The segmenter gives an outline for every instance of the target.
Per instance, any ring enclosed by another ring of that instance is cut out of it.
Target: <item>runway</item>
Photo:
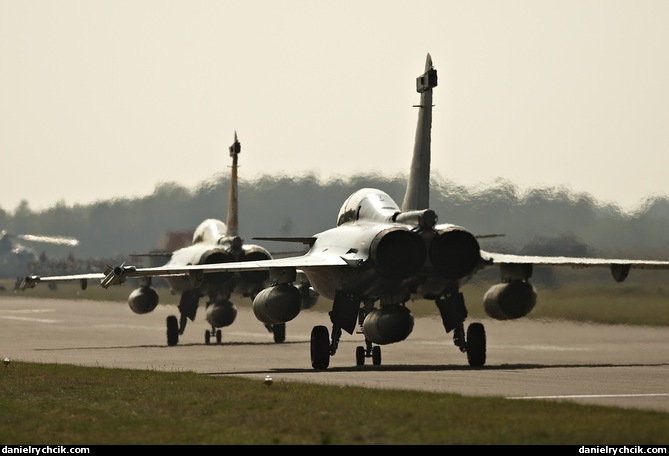
[[[516,400],[535,399],[563,401],[669,412],[669,328],[625,327],[557,322],[479,320],[485,325],[487,337],[487,361],[485,367],[474,369],[468,366],[465,355],[453,345],[451,334],[446,334],[439,318],[416,318],[413,334],[404,342],[382,346],[382,365],[374,367],[369,359],[363,367],[355,365],[355,347],[363,344],[363,335],[345,333],[327,371],[315,371],[311,368],[309,338],[313,325],[329,325],[328,313],[307,310],[287,324],[286,342],[275,345],[272,335],[254,317],[250,307],[239,307],[236,322],[223,330],[222,344],[205,345],[204,334],[208,327],[201,307],[195,321],[189,323],[177,346],[166,346],[165,318],[177,312],[175,306],[158,306],[154,312],[143,315],[134,314],[124,302],[74,301],[30,298],[21,292],[8,292],[0,297],[0,358],[11,361],[23,361],[166,371],[188,371],[217,376],[243,376],[262,381],[270,374],[274,382],[298,381],[369,387],[446,392],[477,396],[497,396]]]

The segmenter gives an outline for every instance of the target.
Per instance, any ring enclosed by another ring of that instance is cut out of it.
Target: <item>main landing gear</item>
[[[316,326],[312,329],[310,341],[311,359],[312,367],[317,370],[323,370],[328,368],[331,354],[330,345],[330,337],[327,327],[320,325],[322,326]],[[335,331],[333,328],[333,345],[335,342]],[[341,334],[341,330],[338,331],[339,335]],[[338,342],[339,338],[337,336],[336,341]]]
[[[486,336],[483,324],[476,322],[471,324],[468,326],[465,344],[465,350],[469,365],[473,367],[480,367],[484,365],[486,360]]]
[[[473,367],[480,367],[484,365],[486,360],[486,336],[483,324],[475,322],[469,325],[465,334],[464,323],[467,316],[467,312],[462,293],[456,292],[437,298],[435,302],[441,314],[443,325],[447,333],[453,330],[453,342],[460,350],[467,355],[468,364]]]
[[[440,297],[435,301],[440,311],[443,323],[447,333],[453,331],[453,342],[467,357],[468,364],[472,367],[482,367],[486,361],[486,335],[483,323],[474,322],[468,325],[466,332],[464,322],[467,316],[463,295],[459,292]],[[314,369],[323,370],[329,367],[330,357],[335,354],[341,337],[342,328],[333,323],[331,339],[327,327],[323,326],[316,326],[312,329],[310,343],[311,364]],[[365,338],[365,346],[356,346],[356,366],[364,365],[366,358],[372,358],[372,364],[376,366],[381,365],[381,347],[373,344]],[[366,315],[365,309],[361,309],[358,317],[360,325]]]
[[[483,324],[477,322],[469,324],[465,336],[463,323],[454,334],[454,343],[461,351],[467,355],[468,364],[472,367],[480,367],[484,365],[486,360],[486,336]],[[313,369],[322,370],[329,368],[330,357],[334,355],[341,335],[341,329],[333,326],[333,336],[331,341],[327,327],[320,325],[312,329],[310,341],[311,363]],[[356,366],[364,365],[365,359],[371,357],[373,365],[377,366],[381,365],[381,347],[366,340],[365,345],[356,347]]]
[[[188,320],[194,321],[198,307],[199,295],[195,289],[191,291],[186,291],[181,295],[178,307],[180,314],[180,320],[177,320],[177,316],[171,315],[166,318],[167,342],[168,346],[173,346],[178,345],[179,335],[183,334]]]
[[[179,340],[179,336],[184,332],[187,320],[186,321],[186,317],[183,313],[181,316],[181,326],[175,315],[169,315],[166,319],[166,324],[167,342],[168,346],[176,346]],[[208,337],[209,336],[205,335],[205,340],[208,344]]]
[[[179,334],[179,330],[177,316],[171,315],[166,318],[167,342],[168,346],[174,346],[178,344]]]
[[[317,370],[323,370],[328,368],[330,359],[335,353],[341,337],[341,328],[333,324],[333,328],[332,341],[326,326],[316,326],[312,329],[310,341],[311,361],[312,367]],[[370,341],[365,340],[365,346],[360,346],[356,347],[356,365],[364,365],[366,358],[371,357],[373,365],[377,366],[381,364],[381,347],[377,345],[374,347]]]

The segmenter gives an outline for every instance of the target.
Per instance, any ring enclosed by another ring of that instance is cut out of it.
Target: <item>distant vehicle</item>
[[[22,242],[35,243],[44,243],[56,245],[71,246],[77,246],[80,242],[72,237],[53,235],[15,234],[2,230],[0,233],[0,279],[10,279],[22,278],[30,272],[30,268],[39,260],[39,255],[36,250],[23,244]]]
[[[256,294],[270,285],[269,274],[267,270],[214,273],[202,273],[198,271],[191,275],[175,274],[169,272],[174,268],[189,267],[193,265],[219,264],[229,262],[254,262],[273,258],[270,252],[260,245],[245,243],[239,235],[238,210],[238,156],[241,151],[241,145],[235,132],[234,143],[229,148],[232,166],[226,222],[212,218],[202,221],[193,232],[191,244],[170,252],[158,253],[134,254],[130,257],[146,256],[152,258],[152,262],[161,257],[168,260],[164,265],[155,267],[155,271],[168,271],[164,274],[155,273],[167,281],[172,294],[180,294],[179,317],[171,315],[166,318],[167,344],[173,346],[178,344],[179,336],[184,333],[188,320],[194,321],[199,305],[200,299],[206,297],[206,319],[212,328],[205,331],[204,341],[208,345],[213,337],[218,344],[223,340],[221,328],[230,326],[236,319],[237,310],[230,298],[234,295],[254,300]],[[159,302],[159,295],[151,285],[151,276],[143,276],[140,282],[141,286],[130,293],[128,303],[134,313],[143,314],[154,311]],[[79,280],[85,289],[88,280],[104,278],[104,273],[91,273],[44,277],[32,276],[22,287],[33,285],[36,281],[53,282]],[[303,308],[310,308],[318,301],[318,295],[311,287],[304,274],[297,274],[294,283],[299,291]],[[275,343],[285,342],[286,332],[286,321],[276,322],[264,322],[268,331],[272,332]]]

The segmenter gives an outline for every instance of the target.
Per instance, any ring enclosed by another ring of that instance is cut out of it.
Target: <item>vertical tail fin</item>
[[[430,148],[431,138],[432,108],[432,89],[437,86],[437,73],[433,66],[431,57],[428,52],[425,67],[425,73],[416,79],[416,89],[421,95],[420,104],[416,106],[419,110],[418,121],[416,131],[413,156],[405,196],[401,207],[402,211],[429,209],[430,164],[431,152]]]
[[[238,236],[239,227],[238,224],[238,195],[237,191],[238,183],[238,175],[237,171],[238,167],[238,155],[241,151],[241,145],[237,138],[237,133],[235,132],[234,144],[229,147],[230,156],[233,158],[229,193],[227,219],[226,222],[228,236]]]

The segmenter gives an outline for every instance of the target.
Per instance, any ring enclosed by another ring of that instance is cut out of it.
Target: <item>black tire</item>
[[[281,323],[279,324],[273,324],[272,327],[272,331],[275,344],[276,343],[282,343],[285,341],[286,335],[286,325],[285,323]]]
[[[372,351],[372,361],[375,366],[381,365],[381,347],[379,346],[373,346]]]
[[[174,346],[178,344],[179,334],[178,321],[176,316],[171,315],[166,318],[167,342],[168,346]]]
[[[217,344],[221,344],[222,340],[222,332],[219,328],[216,332],[216,342]]]
[[[209,330],[205,330],[205,344],[208,345],[210,344],[211,332]]]
[[[311,359],[312,368],[319,370],[323,370],[329,368],[330,352],[330,341],[328,328],[324,326],[315,326],[312,330],[310,339]]]
[[[486,336],[483,324],[479,323],[471,323],[467,329],[466,344],[466,349],[468,362],[471,367],[480,367],[484,365],[486,361]]]
[[[356,365],[360,366],[365,364],[365,348],[362,346],[358,346],[356,349]]]

